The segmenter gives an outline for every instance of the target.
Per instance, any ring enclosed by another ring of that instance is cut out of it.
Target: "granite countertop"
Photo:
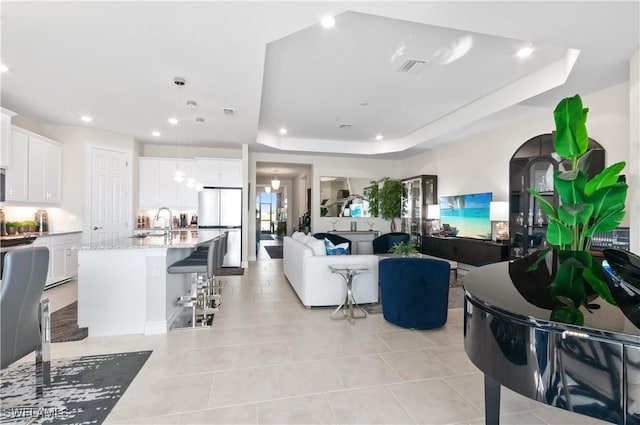
[[[78,233],[82,233],[82,230],[72,230],[68,231],[55,231],[39,233],[38,232],[34,233],[32,233],[33,235],[38,237],[45,236],[52,236],[70,234]]]
[[[221,235],[224,231],[216,230],[194,230],[192,231],[177,231],[173,232],[173,238],[169,239],[159,233],[152,232],[148,235],[144,237],[135,236],[99,242],[79,247],[80,250],[98,250],[121,249],[145,249],[168,248],[192,248],[210,241],[215,238]]]

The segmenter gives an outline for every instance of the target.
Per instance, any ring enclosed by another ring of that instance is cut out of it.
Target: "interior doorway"
[[[260,233],[264,234],[266,233],[271,234],[275,234],[275,220],[274,211],[276,208],[273,202],[273,194],[262,193],[258,198],[260,223]]]

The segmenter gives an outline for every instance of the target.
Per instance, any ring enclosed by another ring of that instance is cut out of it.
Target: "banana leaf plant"
[[[586,126],[588,108],[584,108],[580,96],[562,99],[554,110],[555,131],[553,137],[555,151],[561,158],[569,161],[572,167],[568,170],[554,172],[554,187],[560,199],[560,205],[556,207],[549,203],[533,188],[528,189],[529,193],[537,199],[548,220],[546,235],[547,243],[560,251],[575,253],[560,256],[560,267],[554,281],[556,287],[555,298],[573,310],[587,303],[582,292],[575,293],[576,284],[586,281],[601,297],[611,303],[615,304],[605,280],[600,263],[596,261],[585,261],[579,252],[589,252],[592,238],[596,232],[607,232],[616,229],[620,224],[625,214],[625,203],[628,187],[619,174],[626,165],[624,161],[612,164],[590,179],[588,173],[592,151],[588,150],[589,141]],[[560,295],[569,283],[572,288],[569,296]],[[576,266],[576,258],[581,258],[580,266]],[[546,252],[541,252],[541,259]]]

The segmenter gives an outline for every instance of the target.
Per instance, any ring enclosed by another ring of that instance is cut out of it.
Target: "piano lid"
[[[467,297],[498,312],[503,312],[516,317],[537,327],[562,330],[588,331],[591,335],[606,338],[614,338],[640,345],[640,327],[632,323],[618,306],[612,305],[595,294],[589,297],[589,310],[584,306],[579,307],[585,320],[582,326],[551,320],[553,305],[551,294],[551,286],[552,278],[541,269],[533,272],[526,272],[531,260],[528,256],[526,261],[518,260],[487,265],[474,270],[464,277],[463,284]]]

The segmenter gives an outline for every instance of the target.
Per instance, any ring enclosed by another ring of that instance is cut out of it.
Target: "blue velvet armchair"
[[[410,242],[410,236],[408,233],[398,232],[392,232],[381,235],[373,240],[373,254],[381,254],[388,253],[393,246],[402,242]]]
[[[447,320],[450,266],[448,262],[434,259],[402,257],[381,260],[379,264],[379,277],[383,315],[387,321],[405,328],[416,329],[429,329],[443,326]]]

